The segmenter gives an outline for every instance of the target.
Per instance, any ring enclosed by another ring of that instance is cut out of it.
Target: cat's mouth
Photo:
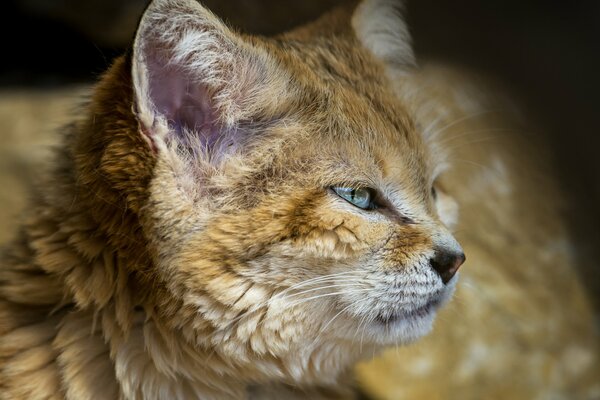
[[[374,319],[376,323],[384,325],[389,325],[403,321],[404,321],[426,317],[436,311],[442,305],[442,298],[437,297],[429,301],[425,304],[411,310],[385,310],[378,313]]]
[[[436,286],[432,287],[413,285],[405,287],[398,285],[382,285],[374,290],[370,289],[368,294],[361,299],[355,297],[346,299],[340,304],[342,308],[338,310],[338,315],[346,313],[349,318],[345,320],[350,328],[337,330],[336,333],[345,339],[355,340],[359,336],[361,342],[370,343],[377,346],[395,345],[412,343],[431,331],[438,310],[449,301],[454,291],[456,279],[442,287],[441,282],[435,281]]]

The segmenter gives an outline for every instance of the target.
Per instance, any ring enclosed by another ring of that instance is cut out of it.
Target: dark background
[[[551,145],[559,173],[557,177],[570,197],[568,216],[573,232],[588,251],[600,258],[600,210],[600,120],[600,1],[519,0],[414,0],[408,2],[406,13],[418,57],[467,67],[492,77],[510,89],[520,101],[528,117],[535,122]],[[93,82],[115,56],[123,52],[130,40],[146,0],[10,0],[3,2],[0,18],[0,34],[3,39],[2,57],[0,65],[0,89],[30,87],[56,87],[74,83]],[[307,0],[292,2],[273,0],[207,0],[206,5],[234,26],[246,31],[264,34],[276,33],[311,19],[342,0]],[[594,266],[590,269],[580,271],[599,305],[600,271]]]

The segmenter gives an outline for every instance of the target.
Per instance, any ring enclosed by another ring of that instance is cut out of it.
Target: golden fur
[[[592,300],[593,293],[587,292],[577,269],[586,263],[597,266],[597,260],[585,256],[580,243],[572,238],[562,193],[545,147],[544,136],[533,127],[513,100],[507,98],[503,89],[471,71],[457,71],[447,66],[427,64],[403,80],[399,94],[424,130],[439,137],[435,141],[449,152],[450,169],[441,175],[438,184],[451,194],[461,209],[446,209],[447,216],[459,211],[456,235],[468,256],[468,264],[461,272],[460,280],[452,302],[440,312],[434,332],[415,345],[387,351],[383,356],[359,365],[358,374],[363,390],[379,399],[540,399],[544,398],[595,399],[600,395],[600,337]]]
[[[401,94],[414,59],[406,29],[393,0],[365,0],[355,10],[339,9],[312,24],[271,39],[236,34],[194,0],[154,0],[143,17],[131,52],[118,59],[97,85],[83,115],[67,131],[53,174],[36,198],[29,221],[4,257],[0,276],[0,399],[115,399],[352,397],[351,366],[358,360],[387,345],[409,343],[429,332],[437,307],[450,297],[457,279],[444,284],[429,263],[437,248],[461,249],[448,231],[456,221],[456,204],[438,178],[449,167],[441,138],[429,135],[410,97]],[[375,211],[361,211],[330,192],[333,185],[374,187],[385,197],[386,207]],[[192,108],[186,109],[171,101],[176,92]],[[164,82],[173,84],[162,98]]]

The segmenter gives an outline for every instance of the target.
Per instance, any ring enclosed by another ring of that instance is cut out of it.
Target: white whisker
[[[332,324],[337,317],[350,308],[355,305],[355,303],[351,303],[345,307],[329,320],[328,323],[323,326],[320,330],[316,337],[313,341],[311,345],[311,347],[315,345],[318,341],[321,336],[321,334],[325,332],[328,327]]]
[[[425,135],[429,137],[434,137],[442,133],[448,129],[462,122],[475,118],[479,117],[483,115],[495,112],[494,110],[484,110],[482,111],[459,118],[437,130],[434,132],[430,133],[426,131]]]
[[[306,293],[333,288],[340,287],[365,287],[365,285],[360,282],[357,281],[356,283],[345,283],[322,286],[293,293],[284,297],[287,298],[296,297]]]
[[[293,302],[290,306],[290,307],[299,305],[309,301],[321,298],[338,295],[346,293],[341,291],[340,292],[336,292],[328,293],[323,294],[309,297],[304,299],[302,299],[298,302]],[[347,292],[350,294],[358,293],[359,292],[372,291],[371,287],[366,289],[362,289],[354,290],[351,292]]]

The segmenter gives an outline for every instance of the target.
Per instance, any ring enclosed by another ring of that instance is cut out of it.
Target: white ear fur
[[[364,46],[368,49],[378,58],[386,63],[402,67],[410,67],[416,64],[412,48],[410,35],[402,14],[404,8],[401,0],[364,0],[357,7],[352,18],[352,25],[357,36]]]
[[[132,68],[132,75],[136,99],[136,111],[142,125],[154,135],[163,136],[169,131],[167,117],[159,112],[151,88],[152,81],[156,79],[150,68],[150,55],[154,50],[159,51],[164,47],[163,58],[164,67],[180,62],[190,50],[183,47],[196,39],[199,43],[198,51],[202,51],[203,47],[209,47],[216,39],[204,31],[214,31],[218,35],[219,30],[215,20],[210,13],[193,0],[158,0],[152,2],[146,10],[140,22],[133,47]],[[205,65],[213,63],[214,55],[206,51]],[[206,30],[195,31],[187,27],[190,23],[199,27],[206,25]],[[209,81],[217,78],[209,71],[200,71]],[[190,21],[195,14],[199,15],[198,21]],[[202,44],[202,35],[204,40]]]
[[[217,17],[194,0],[153,0],[140,21],[133,48],[132,73],[136,102],[136,113],[143,129],[153,136],[164,136],[177,130],[184,136],[195,130],[209,143],[219,140],[223,132],[235,133],[236,123],[252,116],[258,111],[276,104],[285,91],[281,82],[287,82],[266,52],[249,44],[229,29]]]

